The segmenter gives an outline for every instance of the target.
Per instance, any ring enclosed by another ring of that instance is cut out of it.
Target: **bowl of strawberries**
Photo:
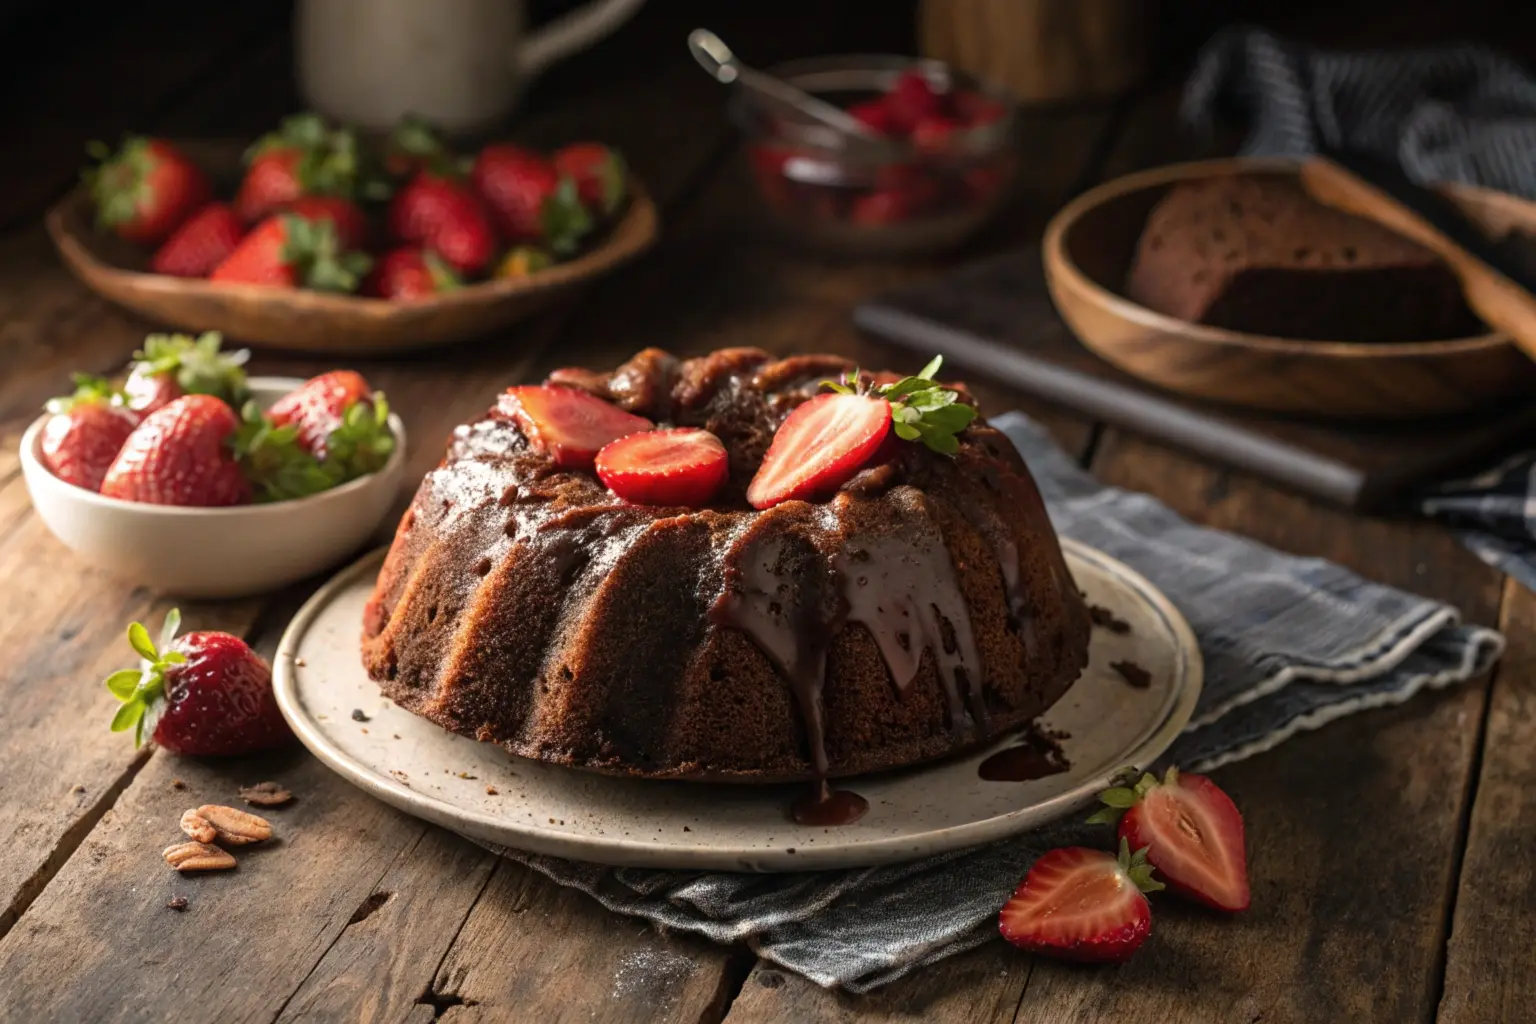
[[[223,352],[217,332],[200,335],[149,335],[120,383],[77,374],[73,393],[53,400],[21,438],[20,458],[28,491],[39,516],[58,539],[88,562],[164,593],[201,598],[238,597],[274,590],[335,565],[360,548],[381,524],[396,497],[404,460],[405,430],[380,394],[353,370],[337,370],[309,379],[245,376],[246,351]]]
[[[657,235],[657,209],[616,152],[596,142],[575,143],[548,154],[508,143],[491,143],[473,152],[457,153],[422,122],[406,121],[387,140],[369,142],[312,114],[297,114],[251,145],[128,137],[116,151],[97,145],[83,184],[48,212],[46,226],[64,262],[90,289],[139,315],[186,330],[210,329],[273,348],[348,354],[382,354],[461,340],[507,326],[644,251]]]
[[[879,55],[818,58],[778,65],[773,74],[847,111],[869,128],[875,139],[861,143],[823,125],[793,120],[745,90],[736,93],[732,114],[742,132],[750,171],[772,221],[797,236],[825,248],[863,255],[908,255],[939,250],[960,243],[987,222],[1005,204],[1017,172],[1014,106],[999,93],[938,61]]]

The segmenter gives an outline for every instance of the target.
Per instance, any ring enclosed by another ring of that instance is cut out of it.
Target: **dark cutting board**
[[[920,352],[924,360],[942,352],[948,367],[986,376],[1098,419],[1156,438],[1209,460],[1243,469],[1339,505],[1364,511],[1384,508],[1409,488],[1475,466],[1536,437],[1536,400],[1469,416],[1389,424],[1291,419],[1218,406],[1189,399],[1144,384],[1085,349],[1061,322],[1045,293],[1039,255],[1033,251],[1002,255],[858,306],[853,317],[860,327]]]

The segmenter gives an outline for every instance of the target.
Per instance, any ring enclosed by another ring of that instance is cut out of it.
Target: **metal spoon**
[[[740,83],[771,102],[864,143],[882,143],[886,140],[868,126],[839,107],[822,100],[783,80],[743,64],[717,35],[707,29],[695,29],[688,36],[689,49],[700,65],[718,81],[724,84]]]

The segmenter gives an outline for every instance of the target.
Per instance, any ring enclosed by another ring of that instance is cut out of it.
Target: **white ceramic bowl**
[[[400,419],[391,413],[390,424],[398,443],[382,470],[320,494],[292,501],[221,508],[186,508],[131,502],[107,497],[60,481],[40,462],[40,434],[46,415],[33,423],[22,437],[20,456],[26,484],[36,512],[56,537],[87,561],[125,579],[171,595],[193,598],[232,598],[271,591],[341,563],[358,550],[377,529],[395,499],[404,462],[406,438]],[[255,399],[265,407],[303,382],[295,378],[255,377],[248,382]]]

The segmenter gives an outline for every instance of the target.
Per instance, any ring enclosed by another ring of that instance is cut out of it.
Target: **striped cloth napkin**
[[[1503,637],[1492,629],[1463,625],[1452,607],[1363,580],[1331,562],[1285,555],[1245,538],[1188,524],[1152,497],[1102,485],[1080,468],[1032,420],[1014,412],[991,421],[1017,445],[1035,475],[1058,530],[1126,562],[1158,586],[1186,616],[1200,641],[1207,679],[1193,719],[1164,760],[1192,769],[1206,769],[1261,753],[1296,733],[1363,709],[1400,703],[1421,690],[1461,683],[1487,670],[1503,650]],[[564,885],[583,890],[614,911],[721,942],[747,942],[760,956],[824,986],[865,993],[922,967],[997,938],[997,911],[1040,853],[1060,845],[1108,845],[1111,829],[1070,820],[992,845],[898,865],[856,870],[771,875],[611,868],[490,847]]]

